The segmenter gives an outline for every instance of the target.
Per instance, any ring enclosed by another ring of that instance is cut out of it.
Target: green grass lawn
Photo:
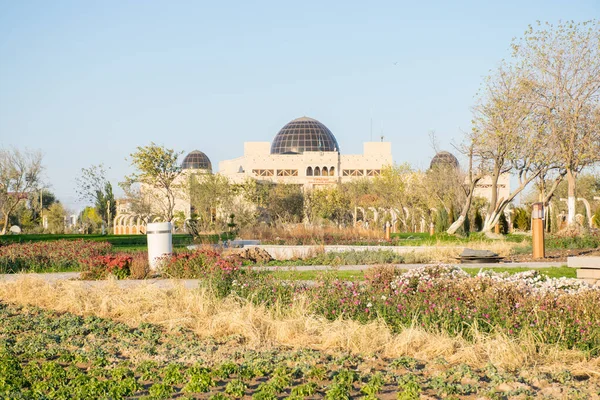
[[[86,240],[100,242],[107,242],[111,244],[114,251],[136,251],[147,250],[147,240],[146,235],[105,235],[95,234],[91,235],[75,234],[66,234],[62,235],[48,234],[24,234],[20,235],[10,235],[0,236],[0,244],[53,241],[60,240]],[[194,240],[193,236],[186,234],[173,234],[173,248],[182,248],[189,245],[197,243],[217,243],[220,241],[228,239],[228,233],[219,235],[215,234],[210,235],[208,234]]]

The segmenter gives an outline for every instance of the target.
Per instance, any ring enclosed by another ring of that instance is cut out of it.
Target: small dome
[[[203,169],[212,172],[212,167],[210,159],[202,152],[197,150],[195,150],[186,155],[181,165],[181,169]]]
[[[328,128],[320,122],[314,119],[306,117],[302,117],[294,120],[285,125],[278,133],[273,140],[271,148],[271,154],[301,154],[307,151],[334,152],[339,152],[339,147],[336,138]]]
[[[446,151],[440,151],[435,155],[431,161],[430,165],[430,169],[433,169],[435,167],[449,167],[458,168],[459,164],[458,159],[452,154]]]

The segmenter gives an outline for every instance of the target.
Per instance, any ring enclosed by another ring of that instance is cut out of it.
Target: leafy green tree
[[[217,174],[197,173],[199,174],[192,174],[188,177],[189,183],[190,199],[193,213],[197,215],[198,222],[201,228],[206,229],[215,225],[218,214],[229,215],[231,210],[229,208],[233,201],[235,194],[234,189],[227,177]]]
[[[339,227],[350,214],[349,209],[349,201],[338,185],[333,187],[317,188],[313,189],[307,194],[306,199],[307,204],[306,208],[308,218],[311,223],[320,219],[335,222]]]
[[[87,206],[82,212],[79,217],[82,229],[84,233],[91,234],[99,231],[103,221],[101,217],[98,214],[96,208]]]
[[[48,227],[48,231],[53,234],[60,234],[64,233],[65,229],[65,218],[67,214],[63,206],[58,202],[51,204],[47,214]]]
[[[42,220],[41,218],[42,210],[47,210],[53,204],[58,201],[54,193],[47,189],[42,189],[31,192],[29,196],[29,207],[32,212],[32,218],[38,222],[41,227],[42,224]]]
[[[445,208],[442,208],[437,211],[435,218],[435,231],[438,233],[446,232],[450,225],[449,220],[449,215]]]
[[[183,172],[177,158],[183,153],[151,143],[146,146],[138,146],[136,151],[130,155],[131,160],[131,164],[137,171],[125,178],[124,186],[132,187],[136,182],[141,185],[140,192],[148,191],[152,198],[152,205],[157,208],[156,214],[160,216],[164,221],[169,222],[173,221],[175,204],[176,198],[181,197],[184,188],[182,184],[178,179]]]
[[[302,221],[304,212],[304,194],[300,185],[288,184],[278,184],[271,186],[268,197],[268,204],[265,208],[265,211],[271,216],[271,220],[284,223],[293,222],[298,222]]]

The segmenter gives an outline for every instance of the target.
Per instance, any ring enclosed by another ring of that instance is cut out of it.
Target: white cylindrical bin
[[[158,223],[148,223],[146,229],[147,236],[148,256],[150,268],[153,272],[160,268],[159,262],[161,256],[172,254],[172,226],[170,222],[162,222]]]

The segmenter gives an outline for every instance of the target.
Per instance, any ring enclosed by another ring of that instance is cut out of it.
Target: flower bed
[[[487,271],[473,278],[458,268],[443,265],[419,268],[398,276],[385,285],[350,283],[336,281],[329,284],[322,284],[313,290],[314,306],[316,311],[330,319],[345,317],[365,322],[379,318],[383,319],[393,330],[399,331],[404,327],[416,324],[430,330],[471,337],[478,333],[501,333],[511,336],[531,333],[543,342],[588,351],[594,354],[600,354],[600,311],[597,306],[600,301],[600,290],[578,280],[563,278],[558,279],[546,278],[533,271],[513,275],[497,274]]]
[[[279,281],[269,274],[238,266],[214,253],[201,252],[197,254],[173,257],[168,269],[184,272],[183,277],[202,277],[203,284],[216,288],[219,296],[234,295],[265,306],[285,307],[302,298],[309,299],[310,310],[331,320],[342,318],[366,322],[382,319],[395,333],[407,327],[416,325],[432,332],[443,332],[468,338],[481,334],[502,334],[514,337],[531,333],[541,342],[590,352],[595,355],[600,353],[600,290],[576,279],[548,278],[534,271],[511,275],[486,271],[473,277],[456,267],[442,265],[419,268],[397,276],[392,275],[370,274],[366,282],[348,282],[335,279],[320,279],[313,287],[300,283]]]
[[[68,270],[79,270],[84,260],[107,254],[111,251],[111,244],[102,242],[95,242],[80,240],[75,241],[59,240],[52,242],[18,243],[2,246],[0,246],[0,273],[35,272],[52,272]]]

